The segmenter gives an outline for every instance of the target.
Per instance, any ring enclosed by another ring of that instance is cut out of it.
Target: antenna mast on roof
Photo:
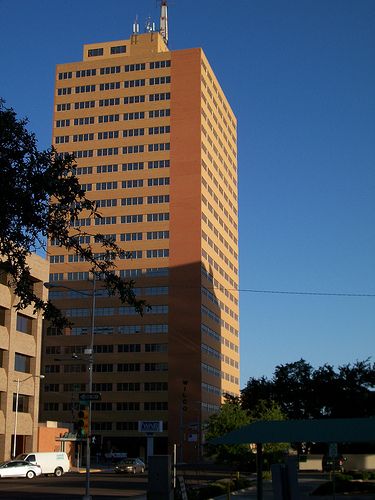
[[[161,0],[161,4],[160,23],[160,32],[167,46],[168,44],[168,13],[167,0]]]
[[[145,26],[145,32],[150,32],[148,33],[155,32],[155,24],[152,20],[150,16],[147,19]]]
[[[138,34],[139,32],[139,28],[138,17],[137,14],[134,22],[133,25],[133,34]]]

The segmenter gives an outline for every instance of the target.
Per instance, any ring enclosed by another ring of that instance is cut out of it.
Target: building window
[[[119,89],[120,87],[120,82],[106,82],[108,83],[104,83],[100,84],[100,87],[99,87],[101,91]]]
[[[134,96],[124,97],[124,104],[129,104],[140,103],[145,102],[145,95],[136,95],[138,96]]]
[[[45,384],[44,387],[44,391],[47,392],[59,392],[59,384],[53,383],[49,384]]]
[[[72,78],[72,72],[63,72],[65,73],[60,73],[58,74],[58,78],[59,80],[68,79]]]
[[[130,352],[139,352],[141,351],[140,346],[140,344],[119,344],[118,347],[118,351],[119,353]]]
[[[162,60],[160,61],[150,62],[150,69],[157,69],[169,67],[171,66],[171,60]]]
[[[26,413],[29,411],[29,396],[21,394],[19,394],[18,397],[18,405],[17,412],[21,412]],[[16,411],[16,403],[17,395],[13,393],[13,411]]]
[[[120,66],[114,66],[112,67],[106,67],[100,68],[100,74],[102,75],[107,74],[111,74],[120,73]]]
[[[124,45],[120,45],[122,46],[114,46],[110,48],[110,53],[112,54],[116,54],[125,53],[126,51],[126,46]]]
[[[145,69],[145,63],[139,63],[141,64],[137,64],[125,65],[125,72],[134,71],[146,70]]]
[[[110,402],[93,402],[92,405],[92,410],[97,411],[112,411],[112,403]]]
[[[145,79],[138,79],[134,80],[130,80],[124,81],[124,88],[130,88],[142,86],[145,86]]]
[[[168,324],[148,324],[144,325],[144,333],[152,333],[150,334],[157,333],[168,333]]]
[[[60,365],[45,365],[44,369],[45,373],[60,373]]]
[[[93,124],[94,122],[94,117],[85,117],[81,118],[75,118],[74,121],[74,125],[82,125]],[[68,121],[67,119],[66,121]]]
[[[95,49],[89,49],[88,52],[88,57],[102,56],[103,54],[103,48],[97,48]]]
[[[0,306],[0,326],[5,326],[5,314],[6,310],[5,308]]]
[[[113,366],[112,364],[104,363],[102,364],[94,364],[93,369],[94,372],[102,372],[100,373],[109,372],[113,372]]]
[[[117,366],[117,371],[120,372],[139,372],[140,370],[140,363],[118,363]]]
[[[25,373],[30,373],[30,357],[19,353],[15,353],[15,363],[14,367],[15,371],[17,371]]]
[[[155,85],[166,84],[171,83],[171,77],[169,76],[164,76],[160,77],[150,78],[149,83],[151,85]]]
[[[118,402],[116,406],[118,412],[119,411],[139,411],[140,409],[140,403],[138,402]]]
[[[145,363],[144,368],[145,366],[145,371],[168,371],[168,364],[164,362],[165,363],[161,362],[162,363]]]
[[[152,392],[167,391],[168,389],[168,383],[166,382],[145,382],[144,385],[144,391],[148,392]]]
[[[158,344],[159,343],[154,343],[152,344],[145,344],[145,352],[167,352],[167,347],[168,347],[166,343]]]
[[[96,90],[96,86],[94,85],[84,85],[82,86],[76,86],[75,88],[75,92],[76,94],[81,93],[89,92],[93,92]]]
[[[111,431],[112,429],[112,422],[93,422],[92,425],[92,430],[95,431]]]
[[[140,391],[140,383],[134,382],[124,382],[120,383],[117,383],[117,391],[133,392],[137,392]]]
[[[97,391],[100,392],[104,391],[108,391],[112,392],[113,390],[113,384],[111,383],[93,383],[93,391]]]
[[[144,410],[147,411],[167,411],[168,409],[168,402],[161,402],[157,401],[159,402],[145,402],[144,405]]]
[[[58,411],[59,409],[59,404],[56,402],[47,402],[49,403],[44,403],[44,411]]]
[[[102,115],[98,117],[98,123],[106,123],[110,122],[119,121],[119,114],[114,114],[110,115]]]
[[[76,78],[92,76],[95,76],[96,74],[96,69],[89,69],[85,70],[80,70],[76,71]]]

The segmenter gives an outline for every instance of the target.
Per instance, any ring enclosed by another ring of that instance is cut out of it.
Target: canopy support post
[[[263,452],[262,443],[256,443],[257,457],[256,463],[257,479],[257,500],[263,500],[263,480],[262,476],[263,466]]]

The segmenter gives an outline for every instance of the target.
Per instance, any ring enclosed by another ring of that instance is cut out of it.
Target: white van
[[[33,452],[21,454],[16,457],[17,460],[23,460],[40,466],[42,470],[42,474],[53,474],[57,477],[59,477],[70,470],[70,466],[68,457],[65,452]]]

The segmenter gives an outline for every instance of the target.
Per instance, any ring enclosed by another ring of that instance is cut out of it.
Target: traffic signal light
[[[83,427],[84,433],[87,437],[89,434],[89,411],[87,407],[83,412]]]
[[[81,438],[84,434],[84,411],[82,410],[81,409],[78,413],[78,420],[76,425],[77,427],[77,437]]]

